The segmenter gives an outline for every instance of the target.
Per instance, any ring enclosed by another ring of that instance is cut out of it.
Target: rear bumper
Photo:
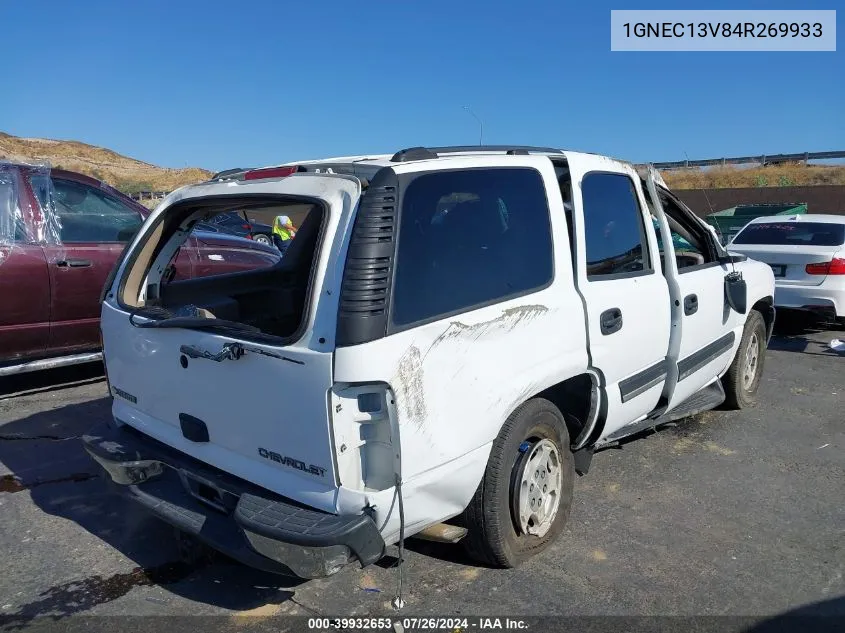
[[[211,547],[247,565],[267,571],[309,578],[329,577],[351,561],[358,560],[363,567],[374,562],[383,556],[385,544],[373,520],[367,514],[339,516],[303,506],[216,469],[166,446],[129,427],[106,423],[93,429],[82,438],[84,449],[109,473],[116,492],[140,505],[162,520],[194,536]]]
[[[781,308],[798,309],[830,314],[837,317],[845,317],[845,287],[841,288],[833,287],[828,279],[820,285],[814,286],[806,286],[790,285],[786,286],[776,285],[774,301],[776,307]]]

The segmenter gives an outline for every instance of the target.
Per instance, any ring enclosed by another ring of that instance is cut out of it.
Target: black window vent
[[[398,198],[398,178],[391,168],[384,168],[376,174],[361,198],[351,237],[341,285],[336,342],[337,346],[354,345],[378,339],[385,335],[388,321],[388,311],[395,256]]]

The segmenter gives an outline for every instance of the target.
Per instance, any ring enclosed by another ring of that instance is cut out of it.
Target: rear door
[[[730,361],[738,341],[737,327],[741,327],[743,318],[728,307],[724,298],[724,278],[730,271],[726,265],[719,263],[712,233],[693,217],[692,213],[665,189],[659,189],[650,176],[647,188],[655,215],[654,222],[658,228],[660,253],[665,277],[669,283],[672,300],[673,324],[670,346],[670,365],[669,378],[664,393],[670,410],[714,380]],[[653,205],[656,196],[660,201],[660,209]]]
[[[360,184],[352,179],[301,174],[280,181],[239,183],[236,190],[228,184],[203,186],[190,203],[209,197],[247,195],[268,197],[280,204],[292,197],[314,199],[325,212],[306,222],[296,239],[323,245],[297,254],[286,263],[311,276],[302,333],[291,342],[276,343],[236,333],[184,328],[148,329],[132,326],[129,316],[130,306],[124,302],[140,295],[147,269],[158,267],[132,255],[171,241],[167,235],[159,237],[158,228],[176,207],[160,207],[149,219],[128,259],[118,272],[113,293],[124,292],[104,302],[102,321],[105,356],[114,397],[114,417],[191,456],[288,497],[327,511],[335,511],[338,503],[327,397],[332,385],[332,343],[336,320],[337,292],[322,292],[324,278],[339,275],[336,228],[343,216],[347,222],[360,192]],[[187,282],[190,288],[219,288],[222,306],[228,295],[249,292],[252,285],[268,279],[267,289],[254,294],[256,299],[266,299],[269,311],[277,299],[272,292],[276,280],[285,281],[273,265],[279,261],[278,253],[263,267],[250,272],[207,276]],[[220,353],[233,344],[242,344],[244,353],[236,358]],[[203,427],[208,433],[207,442],[190,434],[190,427]]]
[[[670,326],[670,301],[667,281],[661,273],[656,238],[647,213],[639,178],[632,167],[593,156],[567,155],[573,182],[574,221],[577,249],[577,282],[586,304],[590,355],[593,366],[600,371],[607,399],[605,437],[624,426],[642,419],[657,406],[666,381]]]

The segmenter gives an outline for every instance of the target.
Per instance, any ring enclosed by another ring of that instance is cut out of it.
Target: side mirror
[[[734,272],[725,276],[725,298],[729,306],[739,314],[746,314],[747,310],[747,287],[745,282],[740,273]]]

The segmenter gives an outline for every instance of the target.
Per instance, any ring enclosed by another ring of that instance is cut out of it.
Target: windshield
[[[769,245],[839,246],[845,244],[845,223],[841,224],[813,222],[766,222],[747,225],[733,240],[733,244]]]

